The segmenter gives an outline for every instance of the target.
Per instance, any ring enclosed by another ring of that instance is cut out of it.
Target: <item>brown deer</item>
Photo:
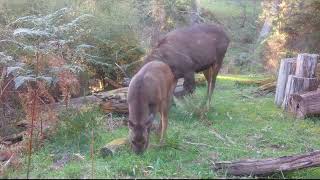
[[[194,73],[203,71],[207,81],[208,86],[207,93],[208,106],[211,106],[211,99],[213,91],[215,87],[216,78],[221,66],[230,41],[227,35],[223,29],[217,25],[203,24],[198,24],[189,27],[177,29],[169,33],[160,40],[159,40],[157,45],[145,59],[143,63],[147,63],[151,61],[161,61],[169,65],[176,79],[184,78],[184,82],[183,86],[186,93],[192,93],[195,88],[195,84]]]
[[[128,124],[129,130],[129,140],[132,148],[137,154],[144,152],[148,146],[149,142],[149,135],[153,121],[157,113],[159,112],[161,117],[158,131],[161,135],[160,140],[161,145],[163,143],[163,139],[167,128],[168,120],[168,113],[171,100],[175,87],[177,82],[169,66],[163,62],[157,61],[153,61],[144,65],[132,79],[129,85],[128,94],[129,116],[129,120]]]

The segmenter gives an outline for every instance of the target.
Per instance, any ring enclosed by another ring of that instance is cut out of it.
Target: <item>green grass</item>
[[[308,118],[304,120],[295,119],[274,106],[273,95],[251,98],[246,98],[241,95],[253,96],[252,91],[257,87],[251,86],[238,86],[235,81],[254,79],[260,79],[262,76],[229,76],[219,76],[214,94],[213,105],[208,112],[198,105],[206,91],[206,86],[198,86],[194,96],[178,102],[171,109],[165,147],[149,148],[146,153],[140,156],[134,154],[129,147],[125,147],[112,157],[101,158],[98,149],[115,138],[125,137],[128,132],[128,128],[123,126],[107,132],[105,123],[107,120],[106,116],[95,108],[87,111],[63,114],[63,118],[56,134],[52,134],[50,139],[46,142],[44,147],[33,155],[31,178],[91,178],[90,139],[91,125],[94,125],[95,140],[94,178],[222,178],[226,177],[225,173],[211,170],[211,158],[213,154],[218,161],[229,161],[247,158],[258,158],[275,157],[303,153],[316,149],[320,149],[320,118]],[[78,161],[74,160],[69,162],[60,169],[56,170],[50,168],[56,159],[67,153],[81,153],[86,160]],[[287,178],[315,178],[320,177],[320,167],[283,174]],[[12,178],[26,178],[26,166],[18,170],[10,170],[5,177]],[[150,144],[157,144],[158,142],[153,134]],[[189,143],[202,143],[208,146],[193,145]],[[282,178],[281,174],[274,174],[273,178]],[[212,131],[218,133],[224,140],[219,139]]]

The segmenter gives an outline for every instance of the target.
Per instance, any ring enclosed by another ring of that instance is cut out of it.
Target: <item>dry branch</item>
[[[227,174],[237,176],[261,175],[268,175],[273,173],[291,171],[305,168],[314,167],[320,166],[320,151],[315,151],[310,153],[299,155],[285,156],[277,158],[271,158],[258,160],[254,160],[250,159],[237,161],[233,162],[220,162],[214,163],[214,170],[225,170]]]

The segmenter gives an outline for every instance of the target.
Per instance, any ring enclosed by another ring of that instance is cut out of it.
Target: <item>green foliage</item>
[[[46,55],[52,54],[56,56],[61,56],[66,62],[65,68],[69,68],[73,70],[75,66],[84,68],[89,71],[97,78],[103,79],[105,77],[120,81],[124,76],[132,76],[137,65],[129,65],[138,60],[144,52],[139,46],[137,33],[140,29],[138,22],[139,19],[137,11],[134,11],[132,2],[106,1],[88,1],[80,3],[76,1],[67,1],[63,3],[59,1],[47,4],[42,1],[28,2],[30,1],[3,1],[3,7],[7,7],[7,9],[0,8],[6,18],[4,28],[0,28],[3,31],[7,33],[7,36],[1,36],[0,43],[0,51],[4,51],[9,55],[13,56],[15,62],[19,62],[23,56],[34,57],[37,52]],[[21,6],[26,9],[21,12],[10,13],[6,11],[13,9]],[[34,72],[33,66],[23,67]],[[53,70],[49,70],[43,73],[50,74]],[[37,13],[33,12],[34,8],[40,10]],[[54,61],[50,59],[47,61]]]
[[[273,23],[273,31],[270,36],[266,39],[262,53],[262,57],[269,70],[276,72],[282,58],[290,57],[294,57],[299,53],[318,53],[320,49],[319,43],[320,37],[320,20],[319,16],[320,10],[320,0],[311,0],[307,1],[299,0],[282,0],[279,6],[278,14],[272,15],[276,18]],[[265,1],[265,5],[263,11],[266,17],[270,14],[272,3],[271,1]]]
[[[91,138],[91,132],[92,128],[98,132],[102,129],[103,125],[103,118],[100,111],[95,106],[93,109],[91,108],[88,110],[81,111],[77,113],[74,111],[70,110],[62,112],[60,115],[61,122],[59,124],[55,133],[53,133],[53,138],[49,141],[52,141],[54,147],[59,145],[64,144],[63,149],[60,149],[60,151],[63,150],[70,152],[79,152],[88,151],[90,146]],[[97,142],[101,141],[100,134],[95,134],[95,141]]]
[[[248,1],[246,0],[217,0],[213,1],[209,0],[201,0],[201,6],[207,16],[203,16],[209,19],[208,21],[211,22],[221,24],[226,30],[231,40],[226,56],[223,63],[223,71],[234,74],[245,73],[251,72],[252,73],[257,72],[261,72],[261,68],[258,66],[261,64],[260,57],[256,55],[256,51],[261,45],[257,42],[258,38],[258,33],[261,27],[261,23],[259,19],[259,15],[261,12],[261,0]]]

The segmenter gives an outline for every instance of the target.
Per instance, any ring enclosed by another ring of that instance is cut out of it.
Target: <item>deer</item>
[[[163,144],[163,142],[168,123],[168,114],[173,94],[177,81],[168,65],[160,61],[152,61],[142,66],[142,68],[135,74],[130,82],[128,89],[128,94],[127,99],[129,111],[129,118],[128,122],[129,134],[129,141],[132,148],[135,153],[140,154],[144,152],[149,147],[149,137],[153,121],[158,112],[160,115],[160,121],[158,131],[158,135],[160,135],[160,144]]]
[[[218,25],[201,23],[202,24],[197,24],[187,27],[179,28],[168,33],[158,41],[157,45],[153,48],[148,56],[144,60],[144,64],[153,61],[160,61],[169,65],[176,79],[184,78],[184,82],[183,86],[184,90],[184,95],[193,93],[195,89],[195,82],[194,73],[203,72],[207,82],[207,96],[204,103],[207,103],[208,109],[211,105],[211,99],[215,87],[216,79],[230,42],[230,40],[224,29]]]

